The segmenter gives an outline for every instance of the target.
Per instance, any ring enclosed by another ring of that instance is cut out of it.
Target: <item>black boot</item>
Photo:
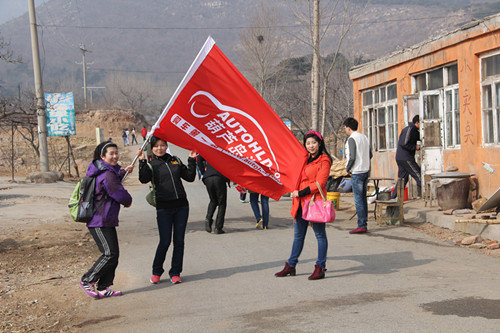
[[[213,232],[212,231],[212,225],[213,221],[212,219],[208,220],[210,219],[205,219],[205,230],[209,233]]]

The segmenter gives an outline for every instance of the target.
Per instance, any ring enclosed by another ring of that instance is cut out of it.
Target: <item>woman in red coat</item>
[[[288,275],[295,276],[296,272],[295,267],[297,263],[303,247],[308,225],[311,224],[315,234],[318,244],[318,257],[316,262],[314,271],[308,279],[313,280],[324,278],[326,269],[326,260],[328,244],[325,228],[325,223],[312,223],[302,218],[302,209],[307,199],[311,199],[313,195],[319,192],[316,182],[320,184],[324,193],[326,193],[325,186],[328,178],[331,165],[331,158],[326,150],[324,142],[320,133],[313,131],[309,131],[304,138],[304,145],[309,154],[307,163],[303,168],[298,189],[294,190],[291,195],[293,199],[292,205],[291,214],[294,219],[294,240],[290,257],[286,263],[283,270],[275,274],[276,277],[283,277]]]

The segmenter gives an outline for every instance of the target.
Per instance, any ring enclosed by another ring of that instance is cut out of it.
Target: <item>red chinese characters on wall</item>
[[[464,143],[470,143],[472,146],[474,143],[474,135],[472,131],[471,121],[471,117],[473,114],[471,110],[471,96],[467,88],[466,88],[463,95],[463,104],[462,106],[463,114],[465,118],[465,124]]]

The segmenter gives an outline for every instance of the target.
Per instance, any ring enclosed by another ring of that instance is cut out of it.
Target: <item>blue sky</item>
[[[0,25],[14,18],[18,17],[22,15],[28,11],[28,0],[0,0]],[[35,5],[38,5],[44,2],[46,2],[49,0],[35,0]]]

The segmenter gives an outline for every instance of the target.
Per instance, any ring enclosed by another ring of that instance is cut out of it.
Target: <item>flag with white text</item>
[[[214,40],[209,37],[151,131],[154,135],[181,147],[198,152],[216,169],[231,180],[251,190],[278,200],[283,194],[296,189],[300,174],[307,157],[307,152],[280,118],[215,44]]]

